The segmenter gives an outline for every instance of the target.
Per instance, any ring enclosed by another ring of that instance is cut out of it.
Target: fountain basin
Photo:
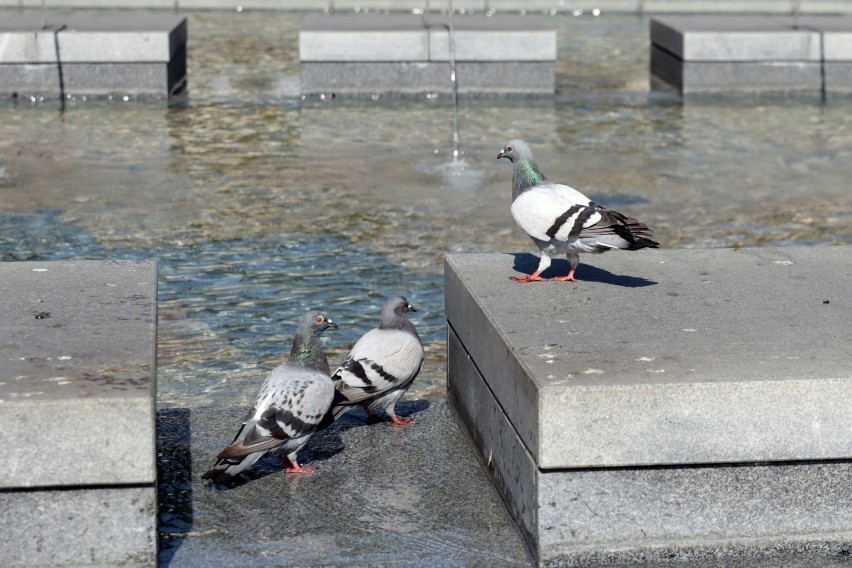
[[[817,99],[852,95],[852,16],[810,16],[798,18],[775,16],[671,16],[651,19],[651,72],[653,86],[673,88],[684,97],[707,95],[741,96],[754,94],[791,96]]]
[[[537,263],[533,255],[451,255],[446,258],[446,309],[449,331],[448,396],[496,487],[541,564],[582,565],[699,556],[719,553],[749,556],[814,545],[829,547],[851,537],[852,510],[841,495],[852,476],[852,421],[845,410],[852,401],[852,315],[844,308],[852,299],[846,281],[851,267],[848,247],[823,248],[675,250],[603,255],[579,265],[577,285],[557,282],[517,285],[508,276],[533,271]]]
[[[65,96],[124,97],[167,100],[184,91],[186,86],[186,52],[187,30],[186,17],[168,14],[91,15],[53,13],[42,16],[32,14],[4,17],[0,24],[0,98],[23,100],[28,98],[55,99]]]
[[[4,474],[0,480],[0,555],[3,565],[156,565],[156,468],[155,441],[156,311],[157,283],[155,262],[64,261],[60,262],[0,262],[0,310],[5,324],[0,329],[0,350],[4,362],[0,369],[0,442],[4,447]]]
[[[391,15],[373,18],[357,15],[333,15],[329,16],[311,16],[305,19],[299,34],[300,69],[303,94],[330,94],[392,93],[413,94],[428,92],[448,93],[452,91],[449,69],[449,33],[446,16]],[[553,94],[555,89],[554,62],[556,58],[556,32],[539,19],[514,16],[464,16],[454,20],[458,88],[460,93]]]

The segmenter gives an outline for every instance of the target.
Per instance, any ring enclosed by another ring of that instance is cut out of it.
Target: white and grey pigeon
[[[318,336],[328,328],[337,328],[337,324],[321,312],[311,311],[302,316],[299,322],[288,361],[272,370],[262,385],[256,401],[244,420],[232,443],[218,454],[216,464],[201,477],[219,483],[224,483],[241,473],[266,454],[279,453],[286,473],[313,473],[313,468],[299,466],[296,455],[316,430],[331,406],[335,392],[328,363]]]
[[[566,185],[557,184],[549,182],[539,169],[529,147],[523,140],[512,139],[502,148],[497,158],[507,158],[513,163],[512,199],[511,214],[516,224],[531,237],[541,252],[540,262],[533,275],[511,278],[519,283],[548,280],[540,275],[551,265],[551,254],[565,254],[570,262],[570,269],[567,275],[552,278],[561,281],[575,281],[574,273],[579,261],[579,253],[599,254],[613,249],[636,250],[648,247],[657,248],[660,244],[648,238],[653,234],[648,226],[632,218],[597,204],[578,191]]]
[[[378,410],[383,410],[394,424],[410,424],[415,420],[398,417],[395,411],[395,405],[402,397],[422,369],[425,355],[421,340],[414,326],[405,314],[417,311],[404,297],[399,296],[388,299],[382,307],[379,326],[363,335],[352,348],[347,358],[332,376],[336,390],[333,405],[325,424],[337,418],[353,406],[360,405],[366,409],[370,423],[377,422],[374,413]]]

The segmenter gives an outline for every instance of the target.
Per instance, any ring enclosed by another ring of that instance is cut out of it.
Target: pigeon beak
[[[334,321],[329,318],[326,321],[329,328],[337,329],[339,327],[338,326]]]
[[[506,157],[506,156],[503,149],[501,149],[501,150],[498,154],[497,159],[500,159]]]
[[[409,302],[406,307],[406,310],[412,312],[417,312],[417,311]]]

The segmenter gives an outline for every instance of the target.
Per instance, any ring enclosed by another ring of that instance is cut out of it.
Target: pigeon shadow
[[[331,458],[345,449],[341,434],[349,429],[368,426],[366,411],[359,407],[347,412],[331,425],[313,434],[306,445],[298,454],[299,465],[315,465]],[[270,475],[282,475],[282,464],[277,454],[264,456],[249,468],[234,478],[224,483],[206,482],[207,487],[225,491],[238,488]],[[411,417],[427,409],[432,404],[426,400],[400,401],[396,406],[397,413],[402,417]],[[376,427],[389,426],[389,423],[375,424]]]
[[[340,417],[328,430],[332,430],[338,432],[344,432],[350,429],[354,428],[376,426],[374,427],[389,426],[394,426],[385,415],[376,415],[382,422],[374,424],[369,424],[366,411],[362,407],[358,406],[349,410]],[[427,400],[422,399],[409,401],[402,400],[396,404],[395,408],[397,415],[401,418],[416,418],[416,415],[426,410],[431,406],[431,402]]]
[[[306,444],[297,454],[299,464],[303,466],[310,466],[327,460],[342,451],[345,447],[340,436],[334,428],[327,428],[313,434]],[[223,490],[235,489],[270,475],[283,475],[283,467],[279,454],[271,454],[265,456],[256,462],[249,468],[225,483],[215,483],[211,481],[206,482],[208,487]]]
[[[634,276],[614,274],[604,269],[587,264],[581,262],[576,269],[575,276],[578,281],[589,282],[597,282],[624,287],[635,288],[656,285],[656,281]],[[514,260],[513,269],[524,274],[531,274],[537,269],[539,262],[539,257],[529,253],[512,253]],[[570,263],[565,259],[553,259],[552,265],[542,274],[546,278],[561,275],[566,275],[570,269]]]
[[[157,471],[158,527],[158,562],[160,566],[168,566],[180,546],[193,526],[193,492],[191,451],[190,410],[186,408],[168,408],[157,411],[156,420]]]

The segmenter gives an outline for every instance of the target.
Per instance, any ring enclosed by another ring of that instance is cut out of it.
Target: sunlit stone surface
[[[150,261],[64,261],[56,262],[0,262],[0,402],[0,444],[4,449],[4,465],[0,483],[0,563],[7,565],[154,565],[156,556],[156,466],[154,449],[156,348],[156,264]]]
[[[452,39],[454,50],[450,51],[451,39],[446,16],[393,15],[380,18],[368,18],[356,15],[309,16],[303,24],[299,39],[302,94],[353,94],[364,93],[395,94],[450,93],[453,89],[449,64],[451,57],[457,62],[458,89],[460,93],[522,94],[553,94],[555,89],[556,32],[540,19],[511,16],[472,16],[455,18]]]
[[[168,100],[186,89],[186,54],[187,26],[185,17],[169,14],[131,14],[89,15],[44,12],[44,14],[4,15],[0,20],[0,97],[22,102],[32,100],[58,100],[73,97],[125,97]]]
[[[852,16],[808,16],[799,18],[775,16],[668,16],[651,20],[651,72],[654,79],[677,90],[683,96],[708,95],[740,96],[745,95],[778,95],[824,99],[852,95]]]
[[[851,509],[841,495],[852,478],[852,421],[847,410],[852,402],[852,314],[846,309],[852,297],[848,284],[852,263],[849,247],[823,248],[663,250],[584,257],[577,272],[578,284],[555,282],[518,285],[508,276],[533,271],[537,260],[530,254],[451,255],[446,262],[446,310],[449,327],[449,399],[462,418],[494,482],[528,540],[544,562],[612,554],[635,558],[646,550],[690,558],[710,550],[732,548],[746,554],[850,535]],[[555,271],[568,269],[565,261]]]

